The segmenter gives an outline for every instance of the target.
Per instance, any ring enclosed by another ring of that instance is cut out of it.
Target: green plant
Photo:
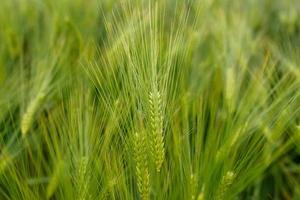
[[[231,1],[209,0],[166,0],[158,1],[136,0],[90,0],[46,0],[42,1],[28,0],[21,1],[1,0],[0,8],[0,199],[141,199],[145,200],[160,199],[220,200],[243,199],[298,199],[300,192],[299,144],[300,138],[300,79],[299,38],[298,1],[260,0]]]

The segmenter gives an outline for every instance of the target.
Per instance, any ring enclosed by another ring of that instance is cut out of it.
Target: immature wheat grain
[[[156,166],[156,172],[160,172],[161,167],[164,160],[165,149],[164,148],[163,127],[163,121],[162,108],[161,103],[162,105],[161,97],[159,92],[156,87],[149,95],[150,111],[151,131],[151,138],[150,136],[151,143],[150,141],[151,147],[151,153]]]
[[[136,172],[138,189],[140,193],[142,200],[149,200],[150,182],[150,177],[149,173],[148,166],[147,149],[146,151],[147,144],[146,137],[144,134],[140,134],[136,133],[134,137],[134,153],[136,168]]]
[[[216,200],[224,200],[225,195],[228,190],[228,189],[232,183],[235,177],[235,176],[234,172],[230,171],[228,171],[223,177],[220,184],[218,189],[216,193]]]

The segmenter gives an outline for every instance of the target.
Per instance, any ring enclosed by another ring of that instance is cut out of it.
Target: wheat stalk
[[[136,168],[136,172],[138,189],[140,193],[142,200],[148,200],[149,198],[150,184],[150,176],[148,168],[147,150],[147,146],[146,135],[142,134],[135,133],[134,140],[134,153]]]
[[[151,130],[151,135],[150,140],[151,148],[150,146],[152,156],[156,166],[156,172],[160,172],[161,167],[164,160],[165,152],[164,146],[163,127],[163,123],[162,106],[161,96],[159,92],[155,86],[154,89],[149,95],[150,112]]]

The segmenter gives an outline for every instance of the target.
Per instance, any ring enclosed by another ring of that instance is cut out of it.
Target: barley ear
[[[234,172],[230,171],[228,171],[223,177],[220,184],[218,189],[216,193],[216,200],[224,200],[225,198],[225,196],[229,188],[232,184],[235,177],[235,176]]]
[[[28,132],[32,124],[34,117],[35,114],[44,98],[45,98],[45,94],[44,92],[40,92],[29,104],[26,110],[21,119],[21,131],[23,136],[25,136]]]
[[[165,154],[164,144],[163,131],[163,126],[162,103],[161,96],[158,90],[154,89],[149,95],[150,113],[151,131],[150,138],[150,142],[151,148],[150,146],[152,156],[155,163],[157,173],[158,172],[160,172],[161,167],[163,163]]]
[[[138,189],[142,200],[147,200],[149,199],[150,185],[150,177],[148,168],[147,147],[146,135],[142,134],[135,133],[134,140],[134,155],[136,167],[135,166],[136,171],[137,183]]]
[[[77,176],[75,182],[75,187],[76,191],[75,192],[77,193],[76,198],[79,200],[85,200],[89,199],[88,188],[89,177],[87,172],[88,172],[87,168],[88,164],[88,160],[87,157],[83,156],[82,156],[79,161],[77,167],[78,165],[77,172]]]

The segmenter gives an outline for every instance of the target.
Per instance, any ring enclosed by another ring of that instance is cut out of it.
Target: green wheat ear
[[[151,130],[150,143],[151,147],[150,148],[152,156],[156,166],[156,171],[159,172],[163,163],[165,154],[164,144],[163,129],[163,121],[162,108],[161,103],[162,103],[160,94],[156,87],[155,87],[153,91],[149,93],[150,114]]]
[[[136,167],[136,172],[138,189],[142,200],[147,200],[149,199],[150,185],[150,177],[148,168],[148,164],[147,151],[145,147],[147,147],[146,135],[145,134],[141,134],[135,133],[134,138],[134,155]]]
[[[219,187],[216,194],[216,200],[224,200],[225,198],[226,192],[227,194],[228,189],[231,185],[232,184],[235,177],[235,176],[234,172],[230,171],[229,171],[225,174],[227,175],[224,175],[222,179]]]
[[[28,132],[32,124],[34,116],[39,107],[41,103],[44,99],[46,95],[44,92],[39,92],[37,96],[30,102],[25,112],[22,117],[21,122],[21,131],[23,136],[25,136]]]
[[[89,179],[87,167],[88,165],[88,161],[87,157],[83,156],[82,156],[78,162],[77,175],[75,183],[76,184],[75,186],[78,200],[82,200],[91,199],[89,198],[88,189],[88,185]]]

